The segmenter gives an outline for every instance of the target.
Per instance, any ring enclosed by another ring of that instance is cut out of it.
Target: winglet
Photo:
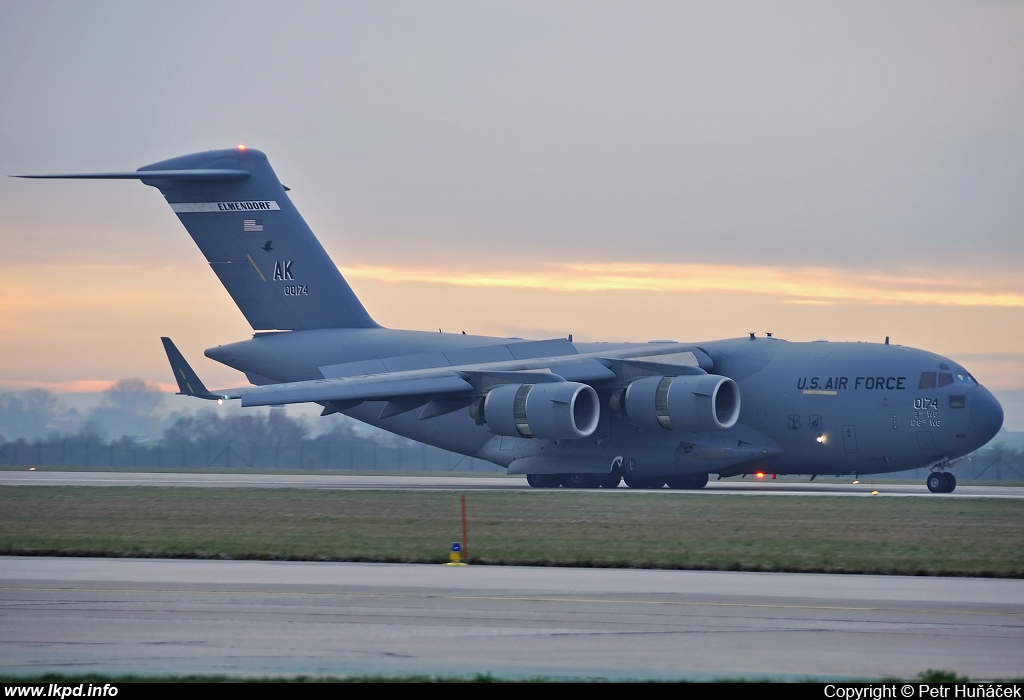
[[[160,337],[179,388],[178,394],[213,400],[223,398],[209,392],[169,337]]]

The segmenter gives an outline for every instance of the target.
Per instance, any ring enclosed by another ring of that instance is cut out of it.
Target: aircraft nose
[[[993,438],[1001,428],[1004,417],[1003,409],[995,397],[986,388],[980,387],[975,387],[975,391],[971,398],[970,411],[971,425],[982,446]]]

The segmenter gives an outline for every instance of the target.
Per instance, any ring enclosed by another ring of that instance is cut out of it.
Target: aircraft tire
[[[597,488],[599,484],[597,479],[597,475],[577,473],[558,474],[559,483],[566,488]]]
[[[926,483],[929,491],[933,493],[941,493],[945,492],[947,481],[944,477],[944,474],[940,472],[931,472],[928,477]]]
[[[559,486],[559,480],[556,475],[544,474],[527,474],[527,481],[530,486],[534,488],[555,488]]]
[[[951,493],[955,490],[957,483],[955,476],[950,472],[945,473],[946,484],[945,493]]]
[[[600,488],[617,488],[621,482],[622,478],[620,474],[613,472],[607,475],[600,475],[598,478]]]
[[[627,475],[623,477],[626,484],[629,488],[638,489],[661,489],[665,484],[665,480],[660,477],[639,477]]]
[[[672,477],[666,480],[667,484],[670,489],[698,490],[704,488],[708,482],[708,474],[703,474],[687,475]]]

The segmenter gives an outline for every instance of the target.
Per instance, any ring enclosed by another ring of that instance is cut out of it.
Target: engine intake
[[[600,417],[600,405],[596,391],[588,385],[574,382],[553,382],[537,384],[509,384],[496,387],[486,394],[482,403],[482,419],[495,434],[508,436],[559,440],[585,438],[595,433]]]
[[[626,387],[623,400],[626,416],[631,423],[642,428],[656,428],[694,432],[727,429],[736,424],[740,411],[740,393],[737,385],[731,378],[715,375],[685,375],[673,377],[653,376],[635,380]]]

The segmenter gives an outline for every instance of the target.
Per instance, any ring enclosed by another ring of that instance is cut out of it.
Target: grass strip
[[[1024,577],[1024,501],[992,499],[710,496],[698,494],[551,490],[512,492],[468,492],[469,554],[474,563],[651,568]],[[402,562],[446,562],[451,542],[461,539],[459,492],[163,488],[149,487],[0,487],[0,554]]]

